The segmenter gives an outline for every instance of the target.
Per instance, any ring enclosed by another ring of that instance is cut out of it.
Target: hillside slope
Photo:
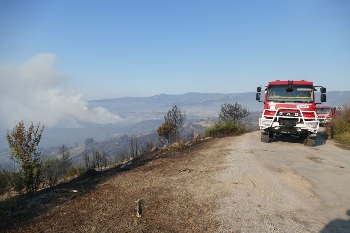
[[[292,137],[281,137],[268,144],[260,142],[259,132],[256,131],[242,136],[208,140],[182,150],[168,150],[155,153],[148,159],[139,164],[134,164],[124,169],[116,168],[103,172],[90,172],[72,182],[38,194],[21,203],[21,208],[16,211],[2,214],[0,221],[0,228],[9,232],[350,232],[350,227],[347,214],[350,201],[350,187],[348,183],[350,176],[350,154],[348,150],[339,148],[332,142],[320,134],[315,148],[306,147]],[[136,200],[141,200],[141,217],[136,216]]]

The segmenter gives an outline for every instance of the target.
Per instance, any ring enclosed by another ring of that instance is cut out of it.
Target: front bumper
[[[268,117],[265,113],[265,109],[260,119],[259,117],[259,125],[260,129],[264,130],[268,129],[277,132],[294,133],[298,134],[307,131],[313,133],[317,133],[319,126],[320,121],[316,118],[316,114],[314,113],[315,118],[305,118],[303,114],[309,113],[309,116],[311,111],[302,111],[296,108],[280,108],[276,110],[273,116]],[[290,110],[290,112],[286,112],[286,110]],[[297,110],[298,112],[294,111]]]
[[[301,132],[306,130],[316,134],[319,128],[319,123],[318,119],[313,121],[299,122],[292,128],[294,128],[296,132]],[[283,131],[284,126],[282,125],[280,125],[280,123],[276,121],[273,121],[273,119],[259,118],[259,125],[260,129],[264,130],[267,129],[272,129],[277,132],[279,131]]]

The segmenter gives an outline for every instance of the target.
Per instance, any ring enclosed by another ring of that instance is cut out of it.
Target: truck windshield
[[[330,108],[316,108],[316,113],[319,114],[326,114],[330,113]]]
[[[282,102],[313,102],[313,88],[312,86],[304,85],[293,85],[293,89],[292,89],[287,92],[288,85],[270,85],[267,90],[267,100],[269,101]]]

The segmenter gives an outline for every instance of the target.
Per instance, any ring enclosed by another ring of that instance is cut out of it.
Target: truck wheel
[[[265,133],[261,133],[261,142],[263,142],[268,143],[269,141],[269,134],[264,132]]]
[[[306,146],[313,147],[316,145],[316,138],[314,137],[310,137],[310,136],[306,138],[305,141],[304,140]]]

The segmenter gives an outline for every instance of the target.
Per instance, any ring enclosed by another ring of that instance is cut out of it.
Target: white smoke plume
[[[123,119],[118,116],[101,107],[89,109],[88,104],[77,91],[67,85],[67,77],[58,71],[56,67],[59,61],[56,55],[48,53],[44,53],[36,56],[23,64],[19,65],[8,64],[0,66],[0,127],[5,128],[12,128],[21,120],[28,122],[41,123],[49,127],[80,127],[80,122],[86,122],[104,124],[115,123]]]

